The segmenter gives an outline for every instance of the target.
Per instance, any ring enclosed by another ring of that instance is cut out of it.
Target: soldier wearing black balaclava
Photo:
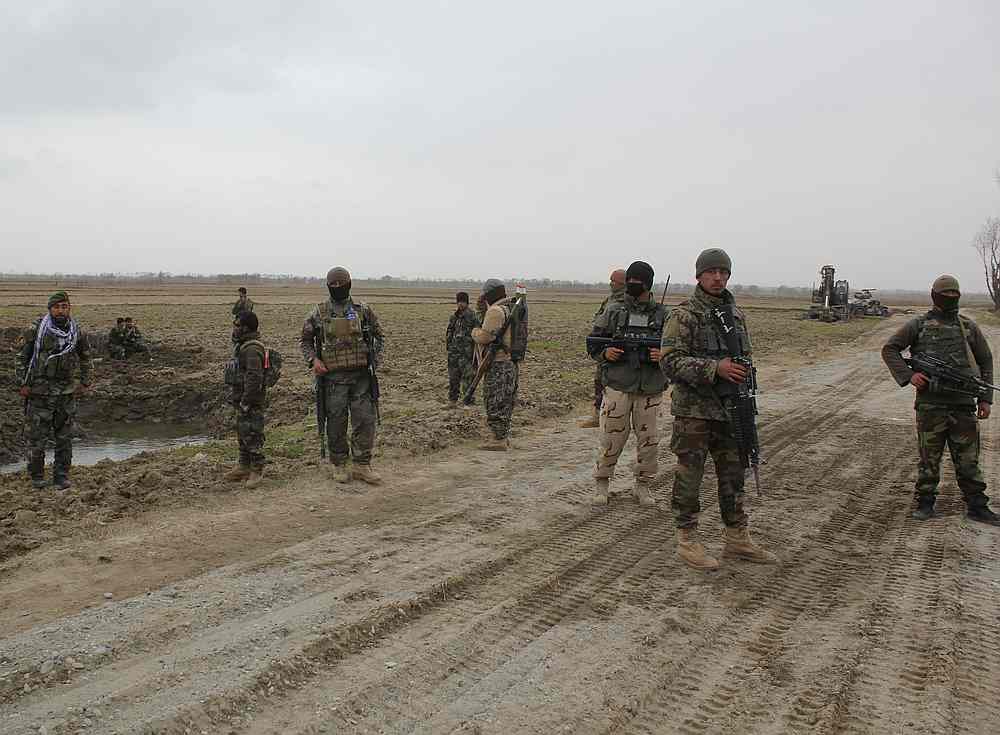
[[[375,313],[369,306],[351,298],[351,276],[345,268],[335,267],[328,272],[326,281],[329,298],[314,308],[303,325],[300,344],[303,356],[324,391],[328,448],[336,482],[347,483],[353,478],[372,484],[381,484],[381,478],[371,466],[378,418],[377,406],[372,397],[372,382],[370,364],[377,372],[383,361],[383,334]],[[349,422],[351,427],[350,442],[347,437]]]
[[[916,390],[915,407],[919,454],[918,476],[915,486],[917,506],[912,515],[917,521],[933,517],[943,449],[948,446],[953,462],[957,483],[967,507],[967,517],[972,520],[1000,526],[1000,519],[988,506],[985,481],[979,465],[980,438],[977,420],[987,420],[991,414],[992,392],[979,399],[940,387],[926,375],[912,370],[903,360],[902,352],[908,348],[911,354],[925,354],[945,361],[962,370],[978,376],[987,383],[993,383],[993,364],[991,350],[978,325],[966,316],[959,314],[960,288],[957,279],[944,274],[934,281],[931,291],[932,309],[923,315],[911,320],[892,336],[882,349],[882,357],[899,386],[913,385]]]

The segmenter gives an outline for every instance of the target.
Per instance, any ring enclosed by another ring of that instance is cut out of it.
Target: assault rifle
[[[362,336],[368,348],[367,353],[367,368],[370,380],[370,396],[374,406],[376,413],[377,422],[380,423],[380,410],[379,406],[380,392],[380,386],[375,366],[375,360],[374,339],[369,325],[363,323],[362,330]]]
[[[760,495],[759,467],[761,463],[759,439],[756,422],[758,412],[756,400],[758,390],[756,370],[750,357],[744,354],[737,334],[731,304],[711,310],[713,317],[726,343],[732,362],[743,366],[748,370],[745,379],[737,384],[721,379],[717,382],[716,390],[730,418],[738,448],[741,465],[744,470],[751,469],[755,482],[756,494]]]
[[[596,354],[610,347],[623,350],[630,363],[637,367],[640,362],[651,363],[649,353],[651,349],[661,349],[661,337],[625,332],[619,336],[611,337],[590,336],[586,337],[586,346],[589,354]]]
[[[998,386],[990,384],[975,375],[969,370],[958,367],[946,361],[928,354],[918,353],[908,358],[904,358],[904,362],[914,371],[926,375],[930,381],[929,390],[933,392],[947,391],[969,396],[981,400],[990,400],[991,390],[1000,390]]]
[[[510,310],[510,314],[493,340],[488,346],[486,353],[480,362],[476,373],[463,399],[464,403],[471,404],[478,385],[489,370],[496,358],[496,354],[503,346],[503,338],[509,327],[516,309],[523,308],[525,295],[519,292]]]
[[[317,426],[320,450],[320,457],[325,459],[326,455],[327,438],[326,435],[326,417],[325,390],[324,377],[321,375],[314,376],[315,398],[315,407],[317,422]],[[315,354],[322,361],[322,336],[317,334],[314,338]]]

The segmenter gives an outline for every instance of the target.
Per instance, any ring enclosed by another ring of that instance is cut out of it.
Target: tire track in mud
[[[452,692],[457,696],[462,696],[484,677],[492,673],[582,605],[582,600],[573,596],[572,590],[566,592],[567,599],[551,600],[551,581],[547,581],[542,587],[549,596],[545,598],[556,614],[538,616],[533,609],[516,608],[513,613],[504,612],[499,636],[514,636],[517,651],[474,648],[477,665],[470,672],[451,646],[433,650],[416,669],[404,668],[387,681],[382,681],[366,689],[363,698],[338,700],[340,710],[357,714],[377,704],[384,713],[386,702],[399,698],[398,693],[392,690],[392,680],[404,679],[410,682],[407,692],[409,706],[421,696],[413,696],[414,685],[420,692],[429,681],[434,689],[434,700],[440,708],[448,705],[448,695],[442,692],[441,683],[450,679],[456,671],[464,672],[462,691]],[[651,560],[636,557],[624,544],[607,552],[619,556],[624,555],[636,568],[629,569],[623,576],[618,571],[601,580],[603,585],[593,590],[588,586],[588,599],[595,608],[613,605],[636,594],[653,575],[663,575],[666,570],[680,567],[670,548],[662,549],[673,536],[672,525],[664,519],[656,534],[655,550],[660,552]],[[827,464],[816,468],[806,479],[820,485],[825,481],[832,485],[840,481],[832,470],[856,456],[857,448],[847,444],[839,455]],[[582,569],[578,566],[569,572],[569,578],[586,570],[601,570],[614,561],[607,559],[589,559]],[[642,539],[642,530],[632,529],[629,543],[634,545],[633,535]],[[483,660],[492,662],[492,668],[481,669]],[[526,628],[515,625],[519,619],[527,619]],[[424,718],[434,715],[434,711],[423,711],[420,716]],[[527,600],[536,599],[537,591],[530,591]],[[301,732],[313,732],[314,725],[305,727]],[[271,715],[264,713],[265,721],[274,722]],[[607,586],[612,581],[617,582],[612,589]],[[660,477],[659,484],[665,484],[666,478]],[[482,630],[477,620],[476,631]]]
[[[661,664],[663,672],[640,696],[638,712],[620,712],[606,732],[662,732],[666,722],[684,734],[712,732],[737,709],[748,709],[755,719],[767,711],[741,698],[744,686],[759,661],[783,650],[785,642],[803,616],[825,612],[838,606],[837,594],[867,563],[848,561],[839,555],[844,545],[854,539],[865,538],[869,546],[880,543],[889,530],[896,498],[866,493],[867,487],[881,475],[875,448],[853,453],[868,469],[860,479],[850,481],[861,489],[846,493],[842,502],[805,546],[819,552],[810,555],[800,548],[788,562],[750,587],[748,599],[709,628],[691,650],[680,656],[672,651]],[[834,461],[819,491],[833,491],[841,482],[836,473]]]

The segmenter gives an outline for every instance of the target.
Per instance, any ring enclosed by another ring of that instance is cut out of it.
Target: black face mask
[[[327,286],[332,300],[337,301],[344,301],[349,297],[350,291],[350,286]]]
[[[959,307],[960,297],[948,297],[932,291],[932,300],[936,307],[945,313],[957,311]]]
[[[642,283],[631,282],[626,284],[625,289],[627,294],[633,298],[638,299],[646,289],[646,286]]]

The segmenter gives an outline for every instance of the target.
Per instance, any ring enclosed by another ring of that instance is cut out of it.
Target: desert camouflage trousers
[[[681,529],[696,526],[701,509],[700,502],[700,491],[706,459],[710,454],[714,461],[718,484],[718,498],[722,520],[727,527],[741,527],[747,525],[747,517],[743,509],[744,470],[741,465],[738,448],[731,425],[727,422],[677,416],[674,420],[671,441],[671,449],[677,458],[674,476],[672,503],[676,526]]]
[[[510,435],[511,420],[518,387],[519,367],[517,363],[508,360],[492,363],[484,379],[484,400],[487,419],[487,424],[497,439],[505,439]]]
[[[971,407],[921,405],[916,408],[916,421],[918,444],[920,458],[915,493],[918,499],[925,498],[932,500],[936,497],[944,448],[948,447],[953,464],[958,486],[968,507],[973,508],[986,506],[989,498],[985,494],[986,484],[979,466],[980,437],[975,409]]]
[[[376,408],[371,398],[369,376],[365,372],[349,382],[332,382],[328,379],[324,380],[327,421],[326,425],[329,456],[332,464],[343,465],[351,456],[356,464],[370,464],[375,443],[377,420]],[[348,444],[348,430],[349,420],[351,425],[350,448]]]
[[[628,393],[604,387],[599,426],[599,448],[593,475],[597,479],[610,478],[632,430],[636,434],[637,445],[634,473],[636,481],[652,481],[657,473],[658,415],[662,400],[662,393],[651,394]]]
[[[237,433],[239,448],[239,461],[241,465],[248,466],[258,470],[263,468],[265,458],[263,452],[265,437],[264,433],[265,421],[264,407],[246,407],[238,406],[237,410]]]
[[[465,396],[471,383],[475,376],[476,371],[474,367],[471,352],[467,353],[461,351],[453,350],[448,353],[449,401],[456,401]]]
[[[72,435],[76,410],[75,398],[73,394],[32,395],[28,400],[25,418],[25,430],[27,438],[27,460],[29,473],[34,479],[41,478],[44,473],[45,453],[50,435],[53,439],[55,448],[53,467],[54,477],[67,477],[72,463]]]

